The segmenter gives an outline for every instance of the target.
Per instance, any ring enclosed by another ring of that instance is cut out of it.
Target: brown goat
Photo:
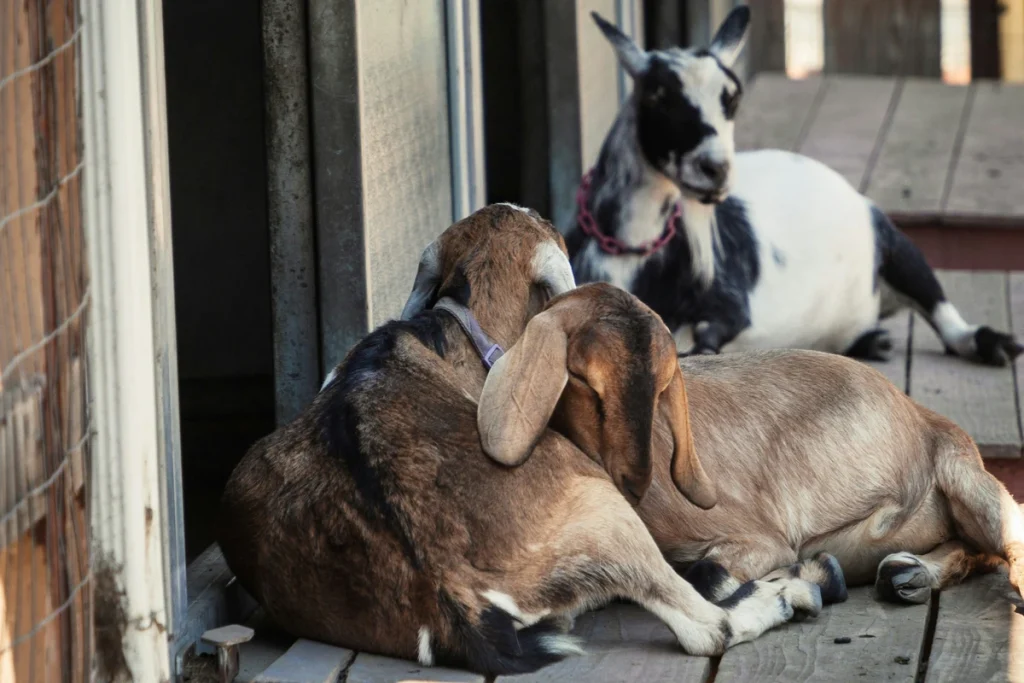
[[[479,412],[480,428],[488,454],[507,465],[523,462],[525,453],[502,434],[516,432],[516,443],[529,443],[533,426],[547,420],[598,463],[613,438],[604,419],[625,404],[632,423],[643,424],[649,385],[677,372],[677,390],[688,396],[654,424],[652,460],[633,464],[633,494],[644,497],[637,511],[666,557],[680,568],[691,567],[685,575],[710,600],[726,599],[743,581],[787,575],[778,569],[825,551],[838,559],[843,571],[829,578],[818,565],[803,564],[798,575],[821,584],[825,603],[846,598],[841,575],[852,585],[874,582],[879,596],[892,601],[924,602],[934,590],[956,583],[972,572],[1008,567],[1010,581],[1019,591],[1024,558],[1024,516],[1004,486],[985,470],[975,444],[960,427],[911,400],[873,368],[842,356],[809,351],[774,351],[676,360],[674,341],[659,317],[632,295],[609,285],[585,285],[551,301],[504,358],[511,365],[519,359],[550,357],[551,366],[530,389],[544,401],[520,402],[525,414]],[[692,432],[693,445],[709,477],[717,483],[717,506],[702,512],[676,492],[693,480],[693,462],[673,457],[682,432]],[[483,391],[515,396],[523,380],[492,372]],[[533,325],[572,331],[577,341],[566,350],[565,336],[551,332],[542,340],[530,332]],[[613,479],[624,464],[604,462]]]
[[[608,412],[609,432],[636,436],[614,440],[616,460],[603,450],[604,462],[617,462],[613,478],[565,438],[540,426],[528,445],[533,457],[519,468],[503,467],[484,455],[477,427],[478,404],[487,374],[474,338],[460,327],[470,315],[506,349],[528,328],[526,343],[558,351],[545,320],[526,326],[549,298],[574,286],[563,242],[555,229],[533,212],[495,204],[450,227],[425,252],[402,320],[386,324],[361,341],[332,373],[321,392],[300,416],[253,446],[234,471],[225,491],[219,541],[231,569],[278,623],[295,634],[361,650],[464,667],[490,675],[528,672],[579,650],[563,632],[568,616],[614,598],[634,599],[668,623],[686,652],[717,654],[795,616],[821,610],[819,587],[789,576],[775,583],[751,582],[739,597],[717,605],[702,598],[666,561],[636,513],[611,481],[640,494],[645,474],[629,463],[649,463],[653,400],[647,403],[642,429],[630,431],[627,418],[637,414],[634,406]],[[684,491],[702,506],[714,503],[714,492],[685,438],[676,450]],[[670,392],[666,401],[677,414],[685,414],[682,392]],[[510,410],[532,395],[506,396]],[[664,389],[671,376],[659,376],[655,389]],[[548,367],[538,357],[535,372]],[[499,358],[494,371],[510,364]]]

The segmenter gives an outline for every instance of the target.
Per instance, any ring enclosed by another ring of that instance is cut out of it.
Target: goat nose
[[[698,165],[699,170],[716,186],[723,185],[728,175],[730,166],[728,161],[717,161],[707,157],[704,157],[699,160]]]

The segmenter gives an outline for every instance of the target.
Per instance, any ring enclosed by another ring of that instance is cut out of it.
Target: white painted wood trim
[[[158,432],[162,451],[159,461],[164,498],[165,522],[161,529],[166,550],[169,575],[166,584],[166,597],[169,609],[168,633],[177,634],[187,608],[185,543],[179,408],[174,285],[165,74],[163,39],[162,2],[144,0],[138,4],[142,15],[144,124],[146,132],[146,162],[150,176],[149,197],[151,216],[150,239],[153,293],[158,421]]]
[[[91,404],[95,427],[91,492],[94,572],[111,571],[121,591],[127,623],[122,642],[129,675],[137,681],[170,678],[169,636],[170,618],[166,540],[168,536],[167,494],[168,448],[175,447],[176,434],[167,440],[165,408],[177,409],[172,385],[176,379],[166,161],[166,128],[164,120],[160,13],[158,0],[110,3],[103,0],[83,0],[83,133],[85,144],[84,208],[86,237],[93,295],[89,329]],[[170,421],[176,431],[175,414]]]
[[[449,109],[453,203],[453,220],[459,220],[486,204],[486,186],[483,129],[482,73],[479,0],[445,0],[448,64]]]

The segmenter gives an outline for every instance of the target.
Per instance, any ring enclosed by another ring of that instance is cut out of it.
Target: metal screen
[[[85,348],[85,320],[90,298],[82,229],[79,54],[81,30],[77,0],[0,0],[0,682],[87,681],[91,667],[92,633],[91,584],[87,492],[90,426]]]

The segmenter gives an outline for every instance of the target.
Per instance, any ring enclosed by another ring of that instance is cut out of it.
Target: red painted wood
[[[1018,459],[985,459],[985,468],[995,476],[1008,488],[1010,492],[1019,503],[1024,503],[1024,460]]]
[[[978,270],[1024,270],[1024,226],[962,225],[946,225],[935,223],[918,223],[894,217],[894,221],[909,238],[923,250],[929,263],[935,268]]]

